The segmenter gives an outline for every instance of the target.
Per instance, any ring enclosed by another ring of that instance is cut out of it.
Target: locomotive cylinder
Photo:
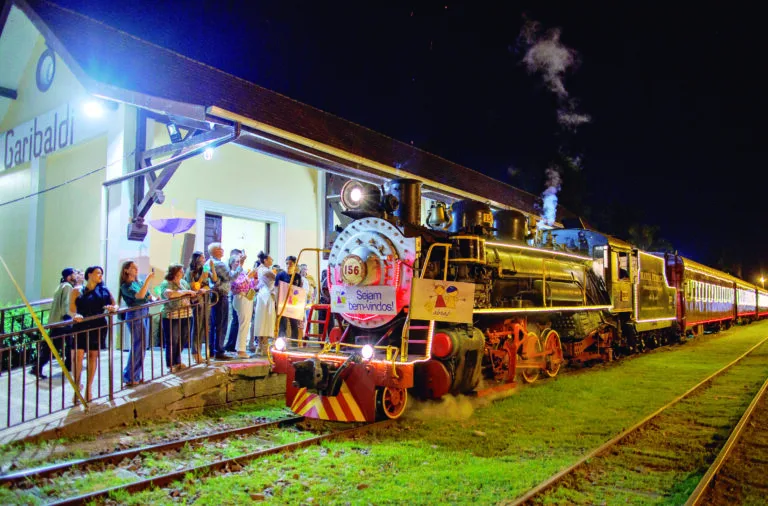
[[[453,221],[448,232],[455,234],[487,235],[492,228],[493,222],[493,216],[490,208],[487,204],[468,199],[458,201],[452,204],[451,209]]]
[[[388,185],[388,192],[399,199],[399,205],[393,214],[403,223],[407,223],[416,226],[421,226],[421,181],[414,179],[405,179],[393,179]]]

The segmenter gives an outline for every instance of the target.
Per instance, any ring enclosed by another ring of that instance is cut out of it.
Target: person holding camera
[[[123,374],[123,380],[127,386],[135,386],[143,381],[143,365],[146,347],[146,340],[149,335],[149,308],[142,306],[156,299],[149,292],[149,285],[154,276],[153,268],[142,283],[138,281],[138,266],[133,260],[127,260],[122,264],[120,278],[120,287],[118,297],[118,306],[121,298],[125,301],[127,307],[132,310],[120,314],[120,319],[124,321],[131,337],[131,350]]]

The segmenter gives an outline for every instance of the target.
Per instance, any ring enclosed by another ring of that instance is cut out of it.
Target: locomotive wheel
[[[559,334],[554,330],[549,330],[544,332],[544,349],[546,353],[546,360],[547,366],[544,372],[549,377],[556,377],[563,362],[563,353]]]
[[[376,392],[376,400],[377,408],[382,418],[396,419],[400,417],[405,410],[408,398],[407,389],[401,388],[377,387]]]
[[[542,354],[542,345],[537,335],[533,332],[529,332],[522,345],[523,352],[525,356],[529,357],[535,354]],[[526,383],[534,383],[539,377],[541,369],[537,368],[536,369],[524,367],[520,369],[523,378]],[[522,360],[522,357],[518,357],[519,360]]]

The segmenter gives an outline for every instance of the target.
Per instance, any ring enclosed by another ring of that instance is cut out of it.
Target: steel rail
[[[665,411],[698,390],[729,369],[768,341],[768,336],[737,358],[676,398],[652,413],[631,427],[627,429],[581,458],[570,466],[560,471],[509,504],[513,506],[522,505],[532,500],[537,496],[555,485],[567,476],[590,460],[602,454],[651,421]]]
[[[684,506],[694,506],[700,504],[710,485],[719,471],[725,463],[750,420],[756,407],[768,389],[768,379],[766,379],[758,393],[757,393],[737,424],[716,458],[687,500]]]
[[[247,462],[271,455],[298,449],[313,445],[325,440],[340,438],[363,433],[376,427],[385,427],[391,424],[395,420],[385,420],[364,425],[353,428],[327,434],[254,452],[240,456],[184,469],[156,477],[106,489],[50,503],[56,506],[63,506],[87,504],[94,500],[106,497],[115,492],[122,491],[130,493],[140,492],[153,487],[162,487],[183,479],[187,474],[192,473],[198,477],[223,469],[233,464],[241,465]]]
[[[304,416],[299,416],[222,431],[210,434],[129,449],[108,454],[54,464],[7,474],[0,476],[0,486],[8,485],[13,486],[30,479],[47,477],[75,469],[80,469],[99,464],[118,464],[127,458],[131,459],[142,453],[156,453],[178,449],[187,445],[207,441],[215,441],[238,435],[251,434],[275,426],[292,425],[304,420]]]

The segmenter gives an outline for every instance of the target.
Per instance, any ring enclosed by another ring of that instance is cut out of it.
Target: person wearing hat
[[[54,293],[53,300],[49,313],[48,325],[71,320],[69,313],[69,300],[72,289],[76,282],[77,272],[74,268],[68,267],[62,270],[60,284]],[[71,325],[62,325],[51,329],[49,335],[57,350],[64,360],[67,369],[71,371],[71,355],[64,353],[65,336],[71,332]],[[51,360],[51,352],[47,342],[40,340],[38,361],[32,365],[29,373],[42,379],[48,378],[42,371],[44,367]]]

